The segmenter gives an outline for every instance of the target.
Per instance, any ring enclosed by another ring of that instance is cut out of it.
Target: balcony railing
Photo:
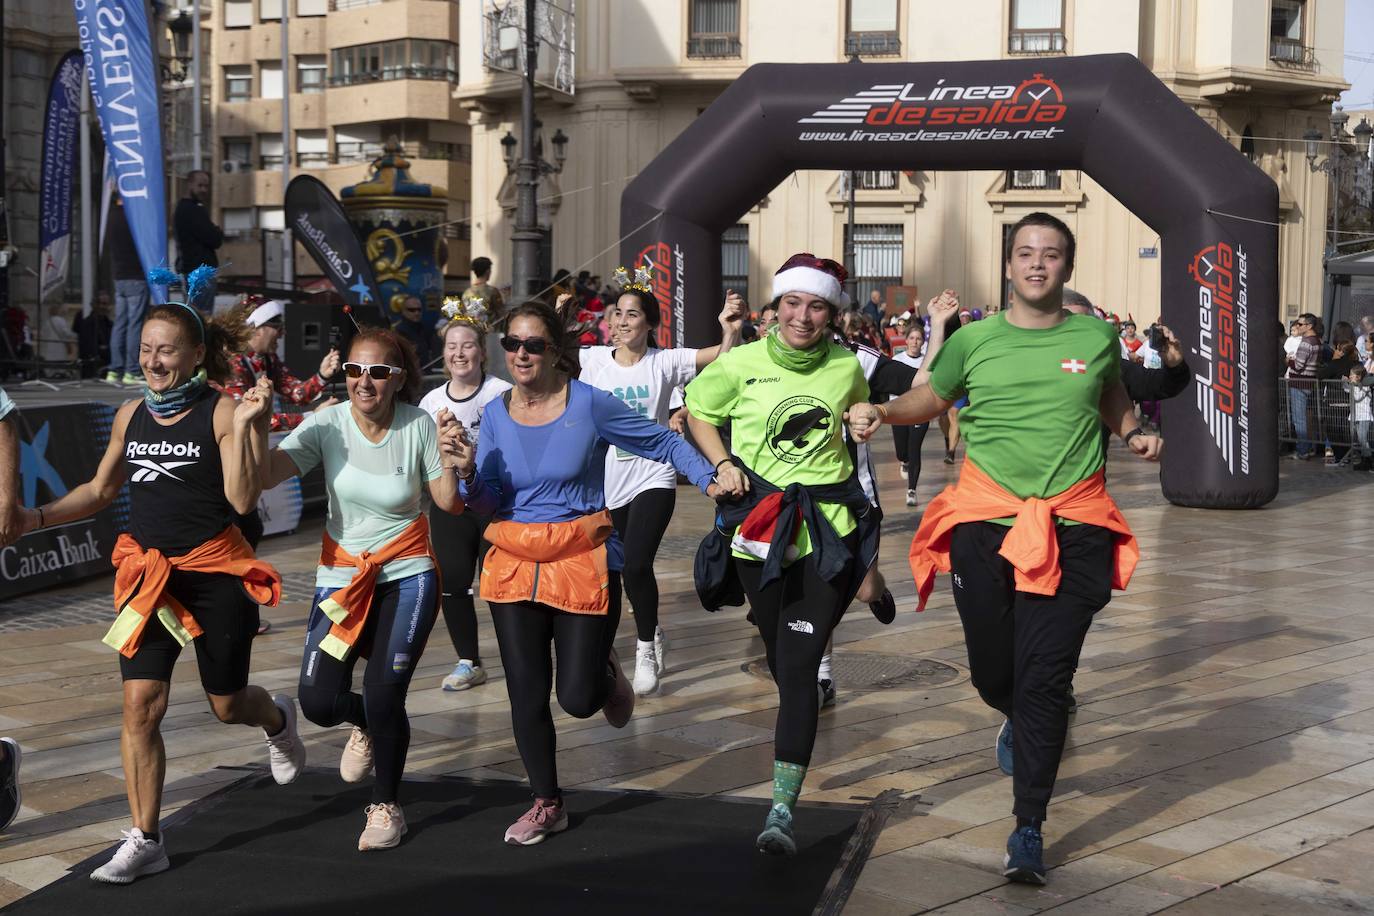
[[[894,170],[870,170],[857,172],[857,190],[895,190],[898,186],[898,172]]]
[[[471,145],[450,143],[425,141],[423,142],[404,142],[400,144],[400,153],[404,158],[452,161],[471,161]],[[385,154],[385,145],[381,142],[337,142],[330,161],[336,164],[370,162]]]
[[[457,71],[445,68],[413,65],[408,66],[388,67],[343,74],[331,74],[328,79],[329,87],[338,87],[382,81],[413,79],[418,80],[445,81],[456,84],[458,80]]]
[[[687,55],[689,59],[725,59],[740,58],[742,51],[741,41],[737,33],[723,33],[711,34],[703,33],[690,36],[687,45]]]
[[[1271,35],[1269,59],[1282,66],[1298,69],[1313,70],[1316,66],[1313,47],[1304,46],[1301,40]]]
[[[1008,54],[1065,54],[1067,49],[1066,35],[1061,29],[1037,30],[1012,29],[1008,35]]]
[[[449,223],[442,228],[443,238],[462,241],[471,241],[471,224],[469,220],[463,222]]]
[[[330,154],[326,151],[298,152],[295,157],[295,164],[303,168],[316,168],[330,164]]]
[[[1007,190],[1057,190],[1061,189],[1062,174],[1060,170],[1041,170],[1009,170],[1006,185]]]
[[[285,157],[281,154],[262,154],[259,159],[259,167],[261,170],[280,169]]]
[[[861,57],[885,57],[900,56],[902,52],[899,32],[894,31],[870,31],[866,32],[849,32],[846,41],[846,54],[851,55],[856,53]]]

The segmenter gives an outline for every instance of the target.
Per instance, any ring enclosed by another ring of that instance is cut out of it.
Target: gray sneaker
[[[449,692],[466,690],[481,685],[487,681],[487,674],[480,664],[461,658],[449,675],[443,678],[441,685],[442,689]]]

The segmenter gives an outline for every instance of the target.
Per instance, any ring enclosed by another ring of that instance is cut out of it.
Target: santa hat
[[[842,285],[847,278],[847,272],[842,265],[830,259],[820,258],[808,252],[804,252],[791,256],[775,274],[772,283],[772,295],[775,299],[787,293],[794,292],[807,293],[821,298],[838,307],[845,301]]]
[[[283,319],[284,313],[284,306],[279,300],[270,300],[260,305],[246,318],[246,322],[250,327],[258,328],[270,321]]]

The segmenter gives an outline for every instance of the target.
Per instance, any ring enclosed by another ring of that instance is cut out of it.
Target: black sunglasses
[[[399,374],[403,372],[403,368],[384,364],[366,364],[355,362],[344,362],[343,367],[348,378],[358,379],[366,372],[373,380],[380,381],[386,380],[394,374]]]
[[[548,344],[547,339],[540,337],[518,338],[508,335],[501,337],[501,344],[504,350],[509,353],[516,353],[522,346],[529,355],[541,355],[546,351]]]

